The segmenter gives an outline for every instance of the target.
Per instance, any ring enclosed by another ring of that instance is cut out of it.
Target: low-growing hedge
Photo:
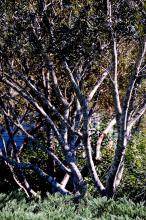
[[[8,195],[4,194],[0,194],[0,219],[3,220],[87,220],[97,219],[104,220],[115,220],[113,219],[122,220],[137,219],[137,220],[141,219],[146,220],[146,208],[143,203],[138,203],[136,204],[130,200],[128,200],[125,198],[115,201],[111,199],[107,201],[107,198],[93,198],[92,196],[88,196],[78,204],[74,203],[71,197],[64,197],[56,194],[52,196],[48,194],[48,198],[37,200],[28,201],[23,194],[19,192],[20,193],[11,193]]]

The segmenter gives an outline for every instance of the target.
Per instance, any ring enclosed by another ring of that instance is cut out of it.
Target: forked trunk
[[[107,179],[106,188],[106,195],[109,197],[113,197],[116,190],[119,185],[122,178],[124,166],[125,154],[125,152],[127,144],[127,137],[128,136],[119,134],[119,137],[117,141],[117,145],[115,150],[115,154],[112,165],[109,172]]]

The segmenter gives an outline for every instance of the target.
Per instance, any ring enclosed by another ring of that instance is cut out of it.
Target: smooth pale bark
[[[102,74],[101,78],[98,80],[97,81],[92,89],[89,94],[87,99],[89,103],[91,101],[98,90],[99,88],[102,84],[105,79],[106,79],[110,72],[112,68],[112,65],[110,65]]]
[[[74,131],[68,122],[56,108],[48,99],[46,99],[44,95],[40,92],[38,90],[31,82],[29,82],[28,78],[27,78],[21,74],[21,78],[26,84],[35,94],[35,96],[34,96],[27,91],[17,82],[12,79],[12,77],[7,74],[3,74],[9,79],[2,79],[3,82],[16,91],[23,97],[31,104],[35,107],[38,112],[39,110],[42,115],[43,113],[43,116],[48,115],[48,112],[45,111],[46,107],[50,110],[49,115],[52,111],[62,123],[66,124],[66,125],[70,131],[74,134],[74,133],[79,136],[82,136],[80,132]],[[68,108],[69,108],[69,103],[68,105],[67,101],[65,102],[66,99],[63,100],[65,109]],[[23,127],[19,125],[22,130],[23,128]],[[52,117],[47,116],[50,118]],[[41,108],[41,112],[40,110]],[[18,126],[18,123],[17,124]]]
[[[115,152],[115,154],[111,168],[108,174],[107,182],[106,187],[106,194],[110,197],[112,197],[116,191],[121,181],[123,174],[124,166],[124,162],[126,150],[130,136],[131,131],[136,122],[137,122],[144,113],[146,110],[146,104],[144,103],[137,113],[134,116],[129,122],[125,131],[124,128],[124,124],[122,120],[121,121],[120,127],[120,131],[118,134],[118,138],[116,147]]]
[[[136,121],[140,121],[139,120],[144,114],[146,110],[146,101],[144,101],[143,106],[142,104],[141,109],[140,107],[136,113],[135,111],[135,113],[132,117],[128,123],[127,130],[127,135],[129,136],[133,126],[138,122]]]
[[[63,179],[60,184],[65,188],[69,180],[70,176],[67,174],[66,173]]]
[[[65,132],[65,137],[62,133],[62,131],[60,134],[59,130],[55,124],[44,109],[30,94],[18,85],[18,83],[13,83],[7,80],[4,80],[5,83],[10,86],[18,92],[31,104],[45,117],[48,124],[52,129],[55,135],[61,146],[66,158],[66,160],[71,170],[72,174],[75,178],[74,179],[76,183],[77,187],[81,193],[82,195],[87,190],[86,185],[79,170],[76,165],[75,152],[73,152],[70,148],[69,144],[67,142],[67,132]],[[62,120],[61,120],[65,127],[66,130],[68,127],[67,122],[66,124],[66,119],[62,118]],[[29,81],[29,85],[30,85],[32,89],[36,91],[36,88],[32,85],[31,85]],[[55,110],[56,109],[52,108],[53,112],[55,112]],[[75,134],[79,134],[77,133],[75,132]],[[37,93],[39,96],[38,92]],[[65,107],[67,107],[66,105]],[[26,79],[25,80],[26,82]]]
[[[56,74],[52,66],[50,73],[51,73],[51,75],[53,83],[53,88],[56,94],[56,96],[61,103],[66,107],[70,106],[69,105],[69,104],[65,98],[64,97],[59,86],[57,76],[56,78]]]
[[[118,135],[117,146],[116,144],[115,154],[110,170],[108,174],[106,186],[106,193],[108,197],[112,197],[116,191],[117,188],[121,180],[123,172],[124,166],[125,152],[127,145],[127,133],[123,134],[123,131],[120,132],[122,133]]]
[[[113,97],[115,105],[116,114],[117,118],[118,121],[119,117],[119,116],[122,112],[121,104],[120,101],[118,81],[118,61],[117,46],[116,40],[113,36],[113,82],[112,80],[113,84]]]
[[[73,118],[73,126],[72,126],[74,130],[78,132],[81,126],[82,114],[82,112],[80,104],[78,100],[76,100],[76,107]],[[70,144],[72,147],[72,149],[75,145],[77,141],[79,136],[77,135],[72,134],[70,140]]]
[[[122,110],[120,114],[118,107],[120,105],[119,104],[116,100],[115,102],[115,106],[117,117],[118,137],[114,158],[109,172],[108,175],[106,186],[106,192],[109,197],[112,197],[121,181],[124,167],[124,162],[125,154],[129,138],[129,134],[132,127],[135,124],[136,120],[131,121],[131,123],[128,128],[128,121],[130,121],[130,111],[131,111],[130,107],[133,103],[133,98],[132,100],[133,92],[136,88],[137,78],[138,77],[140,70],[141,66],[145,57],[146,49],[146,44],[145,39],[144,37],[142,44],[141,46],[140,44],[140,49],[137,60],[135,64],[134,72],[132,73],[127,89],[126,94],[123,100]],[[145,109],[145,103],[142,109],[141,107],[141,112],[139,113],[139,117],[135,117],[137,118],[141,117],[143,113],[144,115]],[[116,95],[116,93],[113,94]]]
[[[128,128],[128,123],[130,120],[130,115],[131,111],[130,106],[134,106],[133,105],[134,100],[133,95],[136,88],[137,81],[140,71],[141,66],[144,60],[146,51],[146,37],[144,37],[140,45],[140,50],[136,61],[135,64],[133,73],[132,73],[127,87],[125,96],[124,96],[122,105],[121,106],[120,100],[118,84],[118,55],[117,50],[116,33],[114,32],[112,16],[112,5],[110,0],[107,0],[107,11],[108,21],[110,29],[112,44],[112,51],[113,69],[112,73],[113,93],[113,97],[116,116],[116,122],[118,134],[117,144],[116,146],[115,153],[111,167],[108,173],[108,175],[106,185],[106,192],[107,196],[112,197],[114,194],[122,178],[124,167],[124,163],[126,148],[127,147],[130,130],[134,124],[131,124],[132,126]]]
[[[72,72],[69,67],[67,63],[67,62],[64,63],[67,73],[67,75],[69,79],[70,80],[75,93],[76,93],[77,98],[80,103],[82,109],[83,119],[83,141],[86,153],[87,163],[87,164],[89,168],[90,173],[94,181],[95,185],[102,195],[103,193],[104,195],[105,189],[99,178],[97,174],[93,160],[92,153],[91,145],[90,141],[89,130],[89,118],[88,103],[87,101],[81,92],[79,87],[76,82]]]
[[[102,194],[100,195],[104,195],[105,193],[105,188],[101,181],[100,180],[97,174],[97,172],[95,168],[95,166],[92,155],[91,143],[90,142],[89,129],[88,116],[87,118],[88,114],[87,115],[88,111],[84,112],[83,111],[84,116],[83,123],[83,141],[86,153],[87,162],[87,166],[88,165],[91,176],[94,181],[96,187],[99,191]]]
[[[112,128],[116,123],[116,119],[114,118],[108,125],[104,131],[102,132],[97,141],[96,146],[96,158],[94,158],[98,161],[99,160],[100,162],[101,158],[101,146],[104,139],[110,131]]]

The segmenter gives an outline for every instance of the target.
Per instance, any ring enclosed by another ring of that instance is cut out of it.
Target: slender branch
[[[127,136],[129,134],[132,128],[136,123],[142,116],[145,112],[146,110],[146,103],[144,103],[142,107],[137,111],[129,122],[128,121],[127,132],[128,133]]]
[[[51,75],[53,82],[53,87],[59,100],[62,102],[65,107],[69,106],[69,104],[65,98],[64,97],[59,87],[58,80],[56,76],[56,74],[54,70],[53,71],[53,67],[52,66]]]
[[[82,113],[82,112],[80,104],[78,100],[76,100],[76,109],[74,113],[73,126],[74,130],[76,131],[77,130],[78,132],[79,128],[81,128]],[[77,140],[78,140],[79,136],[75,135],[72,135],[71,139],[70,143],[71,141],[71,146],[74,147]]]
[[[60,184],[65,188],[69,180],[70,176],[67,174],[66,173],[62,180]]]
[[[68,174],[71,175],[71,170],[64,165],[54,153],[50,150],[46,149],[42,147],[40,147],[43,151],[49,154],[52,158],[53,160],[54,158],[54,161],[59,165],[57,166],[61,166],[59,167]]]
[[[92,176],[95,184],[98,190],[99,190],[101,194],[104,194],[105,192],[105,188],[101,182],[97,174],[93,160],[92,156],[92,152],[90,140],[89,133],[89,118],[88,103],[86,99],[83,95],[77,83],[76,82],[72,72],[67,63],[68,62],[64,62],[64,65],[66,70],[68,74],[68,77],[71,82],[73,88],[80,103],[82,109],[83,117],[83,139],[86,152],[86,154],[88,162],[89,169]]]
[[[43,69],[42,71],[43,81],[44,89],[45,97],[48,101],[49,100],[50,90],[51,88],[49,82],[50,78],[50,74],[48,70]]]
[[[103,132],[102,132],[97,141],[96,148],[96,160],[101,160],[101,155],[100,148],[101,150],[101,145],[104,139],[110,131],[112,128],[116,123],[116,119],[115,118],[111,121],[110,122]]]
[[[81,133],[76,130],[73,130],[71,126],[69,124],[66,117],[66,120],[59,112],[54,105],[50,104],[52,103],[44,97],[41,92],[39,92],[37,88],[24,76],[22,75],[24,74],[20,74],[18,75],[22,78],[20,79],[23,79],[27,86],[32,89],[35,94],[38,101],[43,103],[45,107],[46,106],[49,107],[50,111],[51,111],[56,114],[56,115],[61,121],[61,122],[65,124],[73,134],[75,133],[77,135],[81,137],[82,135]],[[9,75],[5,74],[9,79],[13,80]],[[68,108],[68,105],[65,105],[65,108]],[[25,91],[22,87],[21,90],[21,91]],[[19,86],[17,82],[17,84],[20,88],[20,84]],[[14,83],[16,83],[15,81]]]
[[[44,179],[49,183],[58,191],[62,194],[64,195],[68,195],[71,194],[68,190],[64,189],[64,187],[56,181],[54,177],[48,175],[41,169],[37,166],[35,165],[30,164],[32,163],[25,163],[19,162],[21,163],[16,162],[16,161],[4,156],[0,155],[0,158],[7,162],[8,163],[12,166],[17,168],[20,169],[25,169],[23,170],[27,169],[32,170],[37,173],[40,177]]]
[[[144,38],[141,46],[140,49],[138,56],[137,61],[135,65],[134,71],[129,82],[125,96],[123,100],[123,104],[122,109],[123,107],[123,112],[122,117],[125,118],[124,123],[124,129],[126,129],[128,120],[129,110],[131,103],[132,105],[131,101],[133,93],[134,90],[136,85],[140,70],[141,66],[142,63],[145,57],[146,51],[146,39]]]
[[[20,94],[31,104],[46,118],[47,122],[52,128],[57,138],[61,145],[61,146],[65,146],[64,140],[62,138],[60,134],[58,129],[54,123],[44,110],[33,98],[33,97],[30,96],[30,93],[29,95],[16,85],[15,84],[10,82],[9,80],[5,79],[3,79],[3,82],[6,83],[6,84],[14,89]]]
[[[64,66],[68,73],[68,77],[70,80],[72,84],[72,86],[77,96],[82,107],[84,107],[85,103],[85,98],[82,94],[78,85],[76,82],[75,77],[74,79],[73,73],[69,67],[66,61],[64,62]]]
[[[90,102],[99,88],[103,82],[109,74],[112,68],[112,65],[110,65],[102,74],[101,78],[99,80],[98,79],[96,83],[90,92],[88,96],[88,102]]]
[[[118,64],[117,48],[117,45],[115,37],[113,35],[112,39],[113,37],[113,64],[114,62],[113,67],[113,77],[114,75],[113,85],[113,87],[114,85],[113,90],[114,95],[113,93],[115,106],[117,116],[118,116],[122,113],[122,109],[121,107],[119,94],[118,83],[118,68],[117,70]]]
[[[112,7],[111,0],[107,0],[107,20],[111,36],[112,42],[112,52],[113,68],[113,77],[112,81],[113,85],[113,96],[114,102],[116,113],[116,117],[118,122],[122,111],[121,105],[120,101],[118,85],[118,61],[117,44],[114,30],[113,29],[112,11]]]
[[[71,173],[70,169],[66,168],[64,165],[52,151],[48,150],[43,149],[45,150],[43,151],[46,151],[56,162],[62,169],[63,170],[69,174],[71,174]],[[3,109],[3,111],[5,115],[6,116],[20,129],[26,134],[28,138],[34,139],[35,138],[31,135],[27,133],[27,132],[21,124],[20,125],[16,123],[12,120],[13,119],[9,117],[11,116]]]
[[[2,108],[1,108],[5,116],[7,116],[12,123],[18,128],[29,138],[33,140],[35,138],[33,136],[28,133],[24,127],[17,118],[17,122],[14,121],[8,112],[7,112]]]

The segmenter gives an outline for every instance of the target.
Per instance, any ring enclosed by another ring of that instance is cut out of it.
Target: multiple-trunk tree
[[[90,1],[86,3],[76,1],[68,6],[61,1],[40,1],[26,2],[28,3],[2,3],[1,15],[2,19],[0,24],[2,30],[1,43],[0,73],[1,89],[0,106],[2,118],[2,125],[7,131],[10,140],[5,143],[0,156],[10,168],[16,182],[25,191],[28,196],[37,195],[30,186],[25,175],[26,168],[32,170],[52,186],[52,192],[58,191],[64,194],[79,193],[79,199],[86,195],[87,189],[86,183],[78,162],[78,156],[81,146],[85,152],[85,158],[91,178],[101,195],[112,197],[120,183],[123,174],[125,153],[135,125],[140,119],[146,110],[145,83],[145,65],[146,41],[145,37],[143,19],[145,6],[143,1],[139,4],[133,1],[121,3],[102,2]],[[114,125],[117,133],[117,139],[114,156],[105,185],[101,181],[98,174],[95,161],[100,161],[102,156],[100,150],[104,138]],[[113,109],[108,127],[97,138],[97,149],[92,148],[92,133],[90,126],[93,113],[103,110],[102,102],[107,103],[109,97]],[[44,172],[38,164],[22,162],[21,151],[33,141],[40,141],[39,134],[43,140],[38,146],[42,152],[48,155],[48,173]],[[19,130],[27,136],[20,148],[16,144],[14,138]],[[61,181],[57,180],[55,169],[56,164],[64,174]],[[69,180],[73,185],[71,191],[66,187]],[[60,153],[55,150],[55,145],[58,145]],[[130,9],[130,14],[125,16],[126,11]],[[93,152],[97,150],[95,159]],[[128,62],[124,61],[126,55]],[[138,7],[136,12],[134,6]],[[136,26],[131,24],[137,22]],[[119,11],[124,6],[123,11]]]

